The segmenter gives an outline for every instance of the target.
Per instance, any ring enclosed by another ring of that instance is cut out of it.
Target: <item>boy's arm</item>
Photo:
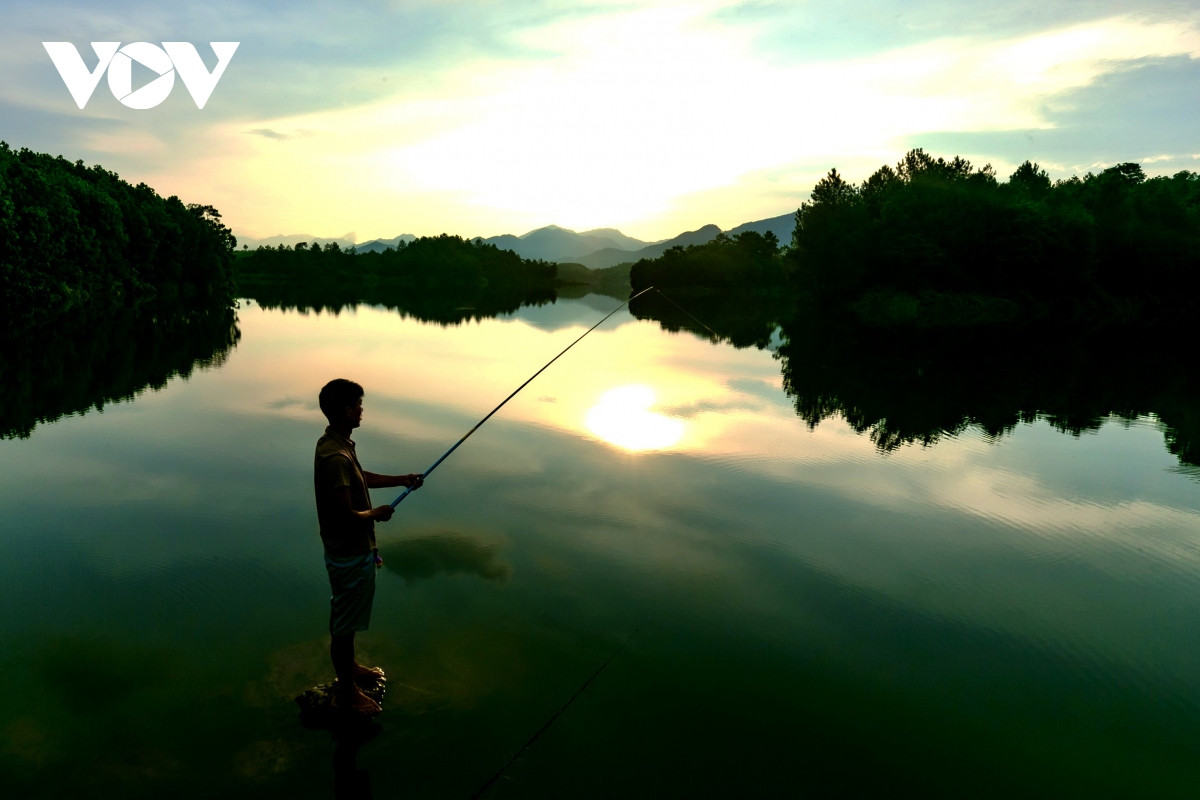
[[[364,470],[363,472],[368,488],[382,488],[400,486],[418,488],[423,484],[423,474],[415,473],[404,475],[386,475],[369,472]]]
[[[364,520],[379,521],[388,521],[394,512],[394,508],[390,505],[384,505],[362,511],[355,510],[352,505],[350,488],[344,486],[336,489],[334,493],[337,503],[348,516]]]
[[[321,486],[326,491],[332,492],[336,505],[341,508],[343,513],[350,517],[385,522],[392,518],[393,509],[390,505],[378,506],[362,511],[356,510],[350,499],[350,460],[342,456],[333,456],[318,463],[316,469],[317,492],[322,491]]]

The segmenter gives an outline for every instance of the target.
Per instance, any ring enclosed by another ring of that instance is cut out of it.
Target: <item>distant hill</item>
[[[601,269],[624,263],[632,263],[644,258],[658,258],[670,247],[705,243],[712,240],[721,230],[715,225],[709,224],[695,231],[688,231],[673,238],[632,250],[626,248],[608,247],[580,256],[564,260],[580,264],[592,269]],[[773,232],[779,240],[781,246],[790,244],[794,225],[794,212],[780,216],[741,224],[727,231],[730,236],[747,231],[762,233]]]
[[[524,258],[552,261],[572,261],[583,255],[607,248],[630,251],[645,247],[648,243],[625,235],[614,229],[601,229],[580,233],[551,224],[519,236],[508,234],[485,238],[483,242],[495,245],[501,249],[511,250]]]
[[[357,253],[373,252],[380,253],[388,249],[395,249],[400,241],[411,242],[418,238],[412,234],[402,234],[391,239],[377,239],[353,246]]]
[[[523,258],[581,264],[591,269],[601,269],[646,258],[657,258],[671,247],[705,243],[713,239],[721,230],[715,225],[710,224],[666,240],[647,242],[628,236],[613,228],[603,228],[579,232],[553,225],[546,226],[519,236],[508,234],[484,238],[484,242],[515,253]],[[407,233],[390,239],[376,239],[360,244],[354,242],[355,234],[351,232],[339,238],[331,239],[302,234],[280,235],[265,239],[239,238],[239,247],[246,243],[251,251],[261,245],[293,245],[301,241],[322,245],[335,241],[342,249],[354,248],[358,253],[379,252],[395,247],[399,241],[412,241],[417,237]],[[790,244],[795,214],[789,213],[777,217],[744,223],[726,232],[732,236],[745,231],[774,232],[782,245]]]
[[[586,236],[592,236],[611,239],[615,242],[617,247],[627,250],[636,250],[651,244],[656,244],[664,240],[659,240],[652,242],[647,242],[631,237],[625,235],[618,230],[613,228],[602,228],[583,232],[581,235]]]
[[[775,233],[781,246],[790,244],[792,239],[792,233],[795,226],[795,213],[791,212],[780,216],[753,222],[744,223],[726,232],[731,236],[747,231],[753,231],[763,235],[769,231]]]
[[[683,233],[673,238],[632,251],[610,247],[599,250],[582,257],[571,259],[574,263],[578,263],[592,269],[601,269],[624,263],[632,263],[644,258],[658,258],[670,247],[705,243],[713,239],[721,232],[719,226],[708,224],[697,230]]]
[[[318,237],[308,234],[300,234],[278,235],[260,239],[256,239],[249,237],[237,236],[238,242],[238,249],[242,249],[243,245],[247,246],[249,250],[254,250],[261,246],[267,246],[274,247],[281,244],[291,246],[301,242],[314,243],[322,245],[332,242],[336,242],[343,249],[354,246],[356,236],[354,232],[349,232],[341,237],[333,238]]]

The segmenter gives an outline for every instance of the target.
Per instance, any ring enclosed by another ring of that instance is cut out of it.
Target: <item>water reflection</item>
[[[334,734],[336,745],[333,757],[334,785],[334,800],[370,800],[373,796],[369,771],[358,767],[358,755],[360,748],[380,734],[383,729],[380,723],[371,723],[367,725],[356,725],[337,730]],[[393,797],[396,787],[392,787],[387,794]]]
[[[40,647],[34,659],[35,675],[52,691],[59,694],[62,701],[75,713],[102,713],[128,701],[131,695],[169,681],[175,666],[171,654],[162,648],[122,645],[93,637],[54,637]]]
[[[451,531],[447,531],[384,542],[379,546],[385,569],[400,576],[408,583],[441,575],[473,575],[485,580],[503,583],[511,577],[512,567],[501,559],[498,552],[504,543],[499,540],[488,541],[479,536],[471,536]]]
[[[522,308],[552,304],[557,296],[552,289],[514,287],[506,285],[489,286],[486,281],[481,284],[463,285],[440,291],[408,286],[379,288],[367,292],[357,287],[340,293],[337,286],[324,286],[318,291],[288,282],[248,285],[248,296],[263,308],[337,314],[353,310],[362,305],[381,307],[396,312],[401,316],[441,324],[458,324],[515,313]]]
[[[799,417],[811,427],[831,417],[841,417],[885,453],[915,442],[926,446],[975,427],[994,439],[1008,434],[1019,424],[1043,418],[1058,430],[1075,435],[1099,429],[1108,418],[1129,421],[1148,416],[1161,423],[1167,447],[1186,466],[1200,465],[1200,364],[1193,349],[1173,337],[1145,329],[972,328],[957,330],[876,329],[848,324],[812,309],[797,308],[784,298],[705,295],[675,298],[688,312],[651,293],[638,298],[630,307],[635,318],[655,320],[665,331],[684,331],[710,341],[771,350],[779,355],[782,384]],[[728,411],[741,400],[688,397],[686,388],[675,385],[663,415],[652,412],[644,390],[621,387],[584,409],[583,426],[600,439],[630,451],[696,446],[708,438],[703,426],[689,434],[680,422],[703,410]],[[454,306],[454,297],[374,297],[407,316],[440,323],[478,321],[500,314],[551,332],[576,327],[612,306],[609,298],[594,295],[572,303],[554,303],[553,291],[533,297],[478,298],[478,306]],[[353,301],[323,305],[293,288],[286,302],[270,294],[259,299],[268,306],[353,311]],[[568,407],[549,415],[565,426]]]
[[[624,449],[634,451],[666,449],[676,444],[684,434],[684,422],[649,411],[655,400],[655,392],[648,386],[635,385],[615,388],[606,392],[588,413],[585,424],[589,430],[601,439]]]
[[[102,410],[106,404],[130,399],[147,388],[160,389],[175,376],[188,377],[194,370],[220,366],[240,337],[234,310],[220,305],[209,308],[146,307],[129,315],[67,316],[54,324],[24,332],[0,345],[0,434],[0,438],[29,437],[37,424],[93,409]]]
[[[977,326],[958,329],[874,328],[853,324],[811,308],[798,308],[752,299],[706,296],[680,298],[704,325],[650,293],[630,304],[637,317],[656,321],[667,331],[687,330],[700,338],[777,351],[784,388],[800,418],[811,427],[831,418],[844,418],[856,432],[866,434],[882,453],[910,444],[930,445],[973,428],[994,440],[1011,433],[1017,425],[1043,419],[1061,432],[1075,435],[1099,429],[1109,419],[1131,422],[1148,416],[1161,424],[1167,448],[1184,465],[1200,465],[1200,353],[1176,332],[1148,328],[1010,327]]]
[[[1105,331],[1093,332],[1014,330],[930,334],[921,331],[883,333],[861,329],[814,332],[811,326],[793,325],[779,352],[785,389],[793,399],[797,414],[811,426],[833,416],[844,418],[858,433],[865,433],[884,453],[911,443],[930,445],[974,427],[993,440],[1010,434],[1018,425],[1042,418],[1058,431],[1076,436],[1099,429],[1110,419],[1130,422],[1148,416],[1161,422],[1167,449],[1184,464],[1195,464],[1200,456],[1200,366],[1193,348],[1155,331]]]
[[[1061,793],[1186,794],[1200,777],[1200,642],[1186,623],[1200,607],[1200,502],[1194,481],[1171,473],[1164,445],[1185,442],[1194,394],[1186,357],[1139,343],[1043,340],[970,337],[955,345],[786,322],[778,358],[771,351],[771,323],[737,312],[744,349],[619,313],[480,430],[379,533],[385,562],[362,660],[385,667],[390,680],[382,733],[367,745],[300,728],[293,696],[332,677],[325,646],[328,595],[311,501],[311,447],[324,425],[312,399],[329,375],[348,373],[366,386],[367,422],[356,437],[364,462],[396,473],[424,467],[599,313],[573,302],[443,328],[370,306],[309,315],[248,307],[239,312],[240,343],[224,364],[110,412],[38,427],[31,439],[0,441],[0,783],[18,796],[320,796],[373,789],[378,796],[470,796],[645,618],[639,637],[513,768],[504,790],[519,796],[619,796],[652,785],[674,794],[772,796],[794,792],[799,771],[813,793],[908,794],[1016,794],[1034,784]],[[653,418],[638,442],[661,441],[664,421],[680,435],[663,450],[630,455],[588,428],[596,406]],[[86,708],[90,678],[110,681],[115,702]],[[157,683],[136,688],[132,671],[140,659],[160,665]]]

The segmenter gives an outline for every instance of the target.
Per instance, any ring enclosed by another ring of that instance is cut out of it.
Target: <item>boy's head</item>
[[[359,427],[362,415],[361,400],[364,395],[364,388],[356,382],[339,378],[331,381],[322,388],[319,394],[319,406],[331,425],[347,425],[351,428]]]

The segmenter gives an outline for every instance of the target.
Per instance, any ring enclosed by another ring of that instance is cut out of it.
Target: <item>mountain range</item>
[[[340,237],[330,238],[318,237],[306,234],[277,235],[261,239],[257,239],[246,236],[237,236],[239,248],[244,246],[251,250],[256,249],[260,246],[274,247],[280,245],[286,245],[291,246],[301,242],[324,245],[328,243],[336,243],[343,249],[354,246],[355,232],[349,232]]]
[[[605,228],[579,232],[552,225],[537,229],[519,236],[508,234],[484,238],[484,242],[513,251],[524,258],[566,263],[577,263],[591,269],[601,269],[646,258],[656,258],[672,247],[706,243],[722,232],[718,226],[710,224],[665,240],[648,242],[627,236],[615,229]],[[238,239],[253,249],[259,245],[294,244],[301,241],[320,244],[336,241],[343,248],[353,247],[359,252],[377,252],[396,247],[399,241],[411,241],[417,237],[407,233],[390,239],[376,239],[359,244],[353,242],[354,235],[352,231],[339,239],[325,239],[301,234],[271,237],[263,240]],[[790,243],[795,214],[789,213],[780,216],[744,223],[725,232],[731,236],[749,230],[761,233],[774,232],[782,245]]]

